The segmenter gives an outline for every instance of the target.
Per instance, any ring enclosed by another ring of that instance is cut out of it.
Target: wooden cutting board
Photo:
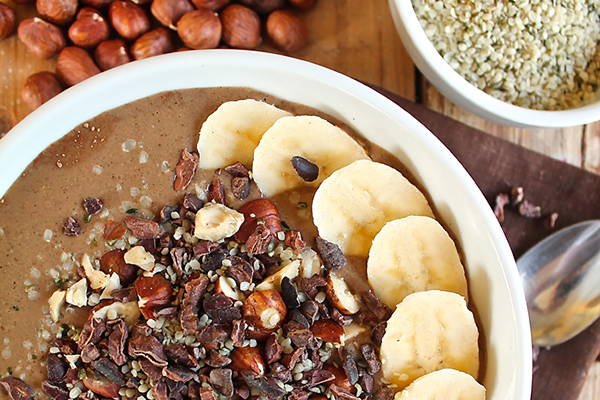
[[[513,187],[520,186],[524,188],[525,199],[540,207],[544,215],[557,212],[559,216],[554,229],[544,227],[543,218],[533,219],[526,218],[511,210],[506,212],[503,228],[516,259],[543,238],[558,229],[588,219],[600,219],[600,176],[556,160],[480,131],[382,89],[373,87],[411,114],[439,138],[464,166],[482,191],[492,207],[498,193],[509,193]],[[600,353],[600,321],[596,321],[592,326],[566,343],[547,349],[541,349],[534,364],[533,389],[532,400],[547,400],[551,399],[574,400],[578,397],[589,369]]]

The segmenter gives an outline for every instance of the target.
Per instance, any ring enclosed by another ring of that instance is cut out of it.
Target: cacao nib
[[[162,372],[163,368],[155,365],[145,358],[138,358],[138,362],[141,370],[151,379],[155,382],[159,381],[163,376]]]
[[[176,207],[170,206],[167,205],[162,207],[159,213],[159,215],[161,223],[164,223],[173,220],[172,213],[177,211]]]
[[[335,384],[331,384],[327,390],[327,394],[332,396],[336,400],[359,400],[359,397],[358,397],[354,395],[349,391]]]
[[[352,316],[345,315],[340,312],[337,308],[332,308],[331,313],[331,318],[338,323],[343,326],[346,326],[353,322],[353,320]]]
[[[218,243],[207,240],[199,240],[197,244],[193,246],[193,252],[195,257],[198,258],[211,253],[217,249],[218,247],[219,249],[219,245]]]
[[[92,343],[89,343],[89,344],[85,346],[81,352],[81,361],[84,363],[88,364],[96,360],[100,357],[100,352],[96,346]]]
[[[301,277],[300,282],[302,289],[309,297],[314,298],[318,292],[320,287],[325,287],[327,284],[327,280],[320,275],[316,274],[315,273],[312,277],[308,278]]]
[[[288,313],[288,318],[300,324],[306,328],[310,328],[310,324],[307,318],[302,313],[299,309],[291,309]]]
[[[50,347],[54,347],[58,348],[60,353],[66,355],[72,355],[76,353],[78,348],[77,344],[74,340],[67,338],[54,338],[50,344]]]
[[[306,347],[313,338],[312,332],[306,327],[300,323],[294,321],[290,321],[284,325],[284,333],[286,337],[290,338],[293,344],[297,347]]]
[[[125,385],[126,383],[125,377],[118,366],[107,358],[101,358],[91,364],[92,368],[113,382],[121,386]]]
[[[69,399],[69,391],[64,383],[54,383],[48,380],[47,380],[42,383],[42,388],[46,394],[54,400],[65,400]],[[9,390],[5,387],[10,396],[13,400],[17,400],[34,399],[33,394],[29,397],[14,397]],[[2,384],[2,380],[0,380],[0,384]]]
[[[394,390],[387,387],[383,387],[377,391],[371,396],[371,400],[392,400],[394,397]]]
[[[355,361],[352,357],[344,347],[338,347],[338,354],[341,364],[346,376],[352,386],[358,382],[359,375],[357,365]]]
[[[199,390],[199,399],[202,400],[216,400],[216,395],[212,388],[210,386],[208,387],[200,387]]]
[[[185,292],[187,293],[187,297],[183,299],[182,306],[182,311],[180,321],[182,329],[185,335],[194,335],[198,333],[198,320],[199,302],[203,297],[211,280],[206,275],[201,275],[200,277],[193,279],[185,284]]]
[[[293,370],[295,366],[298,361],[303,355],[305,351],[306,350],[302,347],[295,349],[292,353],[286,354],[284,354],[281,360],[281,363],[289,370]]]
[[[248,386],[260,392],[266,397],[270,399],[276,399],[288,393],[276,383],[278,381],[273,378],[268,378],[264,376],[255,376],[254,374],[244,371],[243,370],[242,375]]]
[[[108,339],[108,352],[109,356],[113,362],[117,365],[123,365],[127,361],[127,357],[124,353],[125,348],[125,344],[129,336],[129,331],[126,323],[121,319],[116,323],[114,324],[113,329]]]
[[[300,301],[299,297],[298,292],[295,286],[291,281],[289,277],[285,276],[281,282],[281,294],[284,301],[288,309],[294,309],[300,306]]]
[[[374,313],[367,309],[362,309],[357,315],[360,325],[368,326],[372,326],[378,323],[379,319],[376,317]]]
[[[237,395],[244,400],[247,400],[250,396],[250,389],[247,385],[243,384],[237,384],[234,390]]]
[[[97,198],[85,198],[83,204],[85,209],[88,215],[95,215],[99,213],[102,209],[103,207],[103,203],[101,199]]]
[[[233,342],[233,347],[242,347],[245,335],[246,324],[243,319],[239,319],[232,322],[232,327],[231,338]]]
[[[319,312],[319,307],[317,302],[310,300],[305,302],[301,304],[300,310],[305,317],[306,317],[308,321],[311,326],[313,325]]]
[[[217,351],[215,350],[211,350],[207,359],[205,359],[206,364],[214,368],[221,368],[230,364],[232,361],[230,358],[222,355]]]
[[[360,346],[360,351],[368,366],[368,370],[369,374],[376,374],[381,368],[381,363],[377,355],[375,350],[371,344],[366,343]]]
[[[78,380],[79,382],[78,374],[80,370],[79,368],[69,368],[64,376],[62,380],[62,382],[67,383],[75,384]]]
[[[221,293],[216,293],[212,295],[207,299],[203,301],[203,305],[204,311],[207,313],[217,310],[227,308],[233,306],[233,301],[226,296]]]
[[[177,317],[177,307],[175,306],[168,306],[164,305],[166,306],[157,306],[154,311],[154,315],[158,318],[163,317],[168,320],[172,319],[176,317]]]
[[[178,247],[176,248],[172,248],[169,253],[171,257],[173,270],[175,271],[178,278],[182,277],[183,271],[184,256],[186,253],[186,249],[182,247]]]
[[[136,246],[141,246],[145,249],[144,250],[152,254],[156,252],[157,250],[156,239],[140,239],[136,244]]]
[[[227,308],[222,309],[218,309],[211,312],[207,312],[215,324],[227,324],[232,322],[241,318],[242,316],[240,308],[231,306]]]
[[[155,400],[169,400],[169,398],[167,392],[167,387],[166,383],[162,381],[158,381],[155,385],[151,390],[152,393]]]
[[[284,243],[288,246],[292,248],[295,254],[299,254],[306,246],[306,242],[302,240],[302,237],[300,232],[296,230],[290,230],[285,233]]]
[[[250,192],[250,181],[248,177],[234,177],[231,181],[231,188],[233,195],[237,198],[241,200],[247,198]]]
[[[523,200],[519,205],[518,210],[520,215],[521,215],[527,218],[540,218],[541,216],[541,207],[533,204],[527,200]]]
[[[315,239],[315,243],[317,251],[321,257],[324,267],[329,270],[338,270],[344,266],[346,261],[342,251],[339,246],[324,239],[318,236]]]
[[[280,363],[276,362],[270,366],[270,371],[269,376],[278,380],[284,383],[286,383],[292,380],[292,374],[290,370]]]
[[[187,385],[188,389],[187,397],[192,400],[198,400],[199,398],[199,393],[200,383],[196,382],[195,380],[191,380]]]
[[[168,233],[169,232],[164,232],[159,239],[159,241],[158,245],[161,250],[165,248],[170,249],[173,247],[173,239],[172,234]]]
[[[363,293],[362,296],[363,304],[380,320],[388,320],[392,314],[392,310],[385,304],[380,301],[374,294],[371,289]]]
[[[183,203],[182,202],[183,207],[192,212],[195,213],[203,207],[204,203],[196,194],[192,193],[189,193],[184,196]]]
[[[307,383],[302,387],[309,388],[326,383],[333,381],[336,377],[332,372],[325,370],[318,370],[314,369],[309,372],[310,376]]]
[[[309,392],[307,392],[301,389],[295,389],[291,392],[287,394],[287,400],[308,400],[309,396]]]
[[[126,387],[131,388],[138,388],[141,384],[141,379],[137,377],[133,377],[133,376],[129,378],[126,384]]]
[[[246,250],[248,254],[264,254],[269,244],[273,238],[272,232],[263,224],[259,224],[252,233],[251,233],[246,242]]]
[[[176,382],[181,382],[185,383],[189,381],[195,377],[196,373],[190,369],[184,367],[172,366],[168,366],[162,369],[162,373],[165,377]]]
[[[58,354],[49,353],[47,357],[46,365],[48,377],[49,381],[58,383],[62,382],[63,378],[65,375],[69,366],[63,357],[59,358]]]
[[[222,267],[222,262],[225,258],[229,256],[229,252],[222,248],[220,248],[211,253],[206,256],[204,262],[202,263],[202,267],[205,272],[214,271]]]
[[[182,152],[180,161],[177,164],[175,170],[175,177],[173,187],[176,191],[180,191],[184,190],[188,186],[192,179],[194,175],[199,162],[199,154],[196,152],[189,152],[186,148]]]
[[[209,202],[213,201],[224,205],[226,204],[225,199],[225,194],[223,185],[221,181],[216,177],[208,186],[208,192],[207,197]]]
[[[267,364],[271,364],[280,360],[282,356],[283,352],[283,348],[278,342],[277,338],[277,334],[273,333],[267,339],[265,343],[265,360]]]
[[[365,392],[370,394],[373,390],[374,386],[374,378],[365,370],[361,368],[359,368],[359,380],[358,382]]]
[[[298,156],[294,156],[291,160],[291,164],[298,175],[301,179],[307,182],[311,182],[315,181],[318,177],[319,173],[319,167],[315,164],[305,158]]]
[[[190,368],[194,368],[198,366],[197,360],[183,344],[176,343],[165,347],[164,350],[167,357],[171,360],[177,364]]]
[[[167,366],[167,359],[161,343],[154,336],[132,335],[128,342],[128,353],[132,358],[144,357],[157,366]]]
[[[198,341],[202,343],[214,343],[226,341],[229,336],[229,332],[226,326],[213,324],[205,326],[197,336]]]
[[[238,162],[237,163],[225,167],[224,170],[228,173],[232,175],[234,177],[249,177],[249,171],[242,163]]]
[[[80,350],[84,349],[89,343],[95,344],[99,342],[103,335],[106,330],[106,326],[105,322],[101,319],[90,317],[86,322],[82,328],[78,341],[78,346]]]
[[[180,320],[180,324],[182,328],[184,335],[194,335],[198,333],[198,311],[197,306],[191,304],[183,305]]]
[[[68,217],[64,224],[63,225],[63,233],[68,236],[76,236],[80,235],[82,231],[81,227],[77,221],[72,217]]]
[[[494,213],[496,217],[500,223],[504,222],[505,216],[505,206],[510,203],[510,199],[508,194],[504,193],[501,193],[496,196],[494,209]]]
[[[110,294],[111,299],[114,299],[118,301],[123,303],[127,303],[133,301],[137,301],[137,294],[134,286],[130,286],[132,287],[128,287],[114,290]]]
[[[232,377],[232,369],[222,368],[220,369],[215,369],[211,370],[209,375],[210,383],[217,392],[226,397],[231,397],[234,393],[234,389]]]
[[[253,278],[254,271],[251,265],[246,261],[239,257],[235,256],[231,256],[226,259],[231,260],[232,265],[227,268],[228,275],[234,279],[239,287],[241,283],[246,282],[251,283]]]
[[[147,239],[157,239],[161,237],[162,231],[158,223],[138,217],[130,216],[125,217],[125,223],[129,230],[130,229],[135,237],[140,240]]]
[[[375,325],[374,325],[372,329],[371,338],[373,341],[377,346],[381,346],[381,342],[384,335],[387,324],[386,322],[381,322]]]

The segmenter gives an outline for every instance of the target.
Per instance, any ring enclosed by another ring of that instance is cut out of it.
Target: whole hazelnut
[[[285,0],[240,0],[239,2],[243,4],[261,14],[268,14],[274,11],[283,7],[285,3]]]
[[[104,71],[120,65],[126,64],[131,61],[125,42],[120,39],[113,39],[102,42],[98,45],[94,53],[94,58],[100,69]]]
[[[154,0],[151,5],[150,9],[153,16],[163,25],[172,29],[176,29],[175,25],[184,14],[195,9],[188,0]]]
[[[170,305],[172,301],[172,286],[169,280],[158,274],[150,277],[141,276],[136,279],[134,285],[139,298],[138,302],[140,310],[146,319],[154,318],[154,311],[157,307]]]
[[[219,43],[222,32],[221,20],[216,12],[206,9],[201,9],[188,12],[183,15],[177,24],[177,29],[179,37],[181,38],[185,45],[193,49],[202,49],[215,48]]]
[[[77,47],[72,46],[70,47],[65,47],[59,55],[56,64],[56,72],[59,78],[68,86],[72,86],[100,72],[99,68],[95,64],[93,60],[85,50]]]
[[[64,25],[73,21],[78,7],[78,0],[36,0],[36,8],[41,17],[48,21],[58,25]]]
[[[249,8],[239,4],[231,4],[222,11],[220,15],[222,26],[222,37],[225,43],[235,48],[250,49],[257,47],[262,42],[260,20],[258,14]]]
[[[246,337],[251,339],[264,340],[271,334],[283,325],[287,312],[287,308],[280,294],[277,290],[268,289],[266,290],[258,291],[251,294],[244,302],[242,309],[244,319],[248,325],[246,332]]]
[[[36,1],[34,0],[13,0],[14,3],[19,4],[26,4],[33,3]]]
[[[109,19],[116,32],[123,38],[127,40],[135,40],[150,29],[150,22],[146,11],[141,7],[129,1],[118,0],[111,3],[109,7]]]
[[[95,47],[101,42],[107,40],[109,36],[109,27],[107,22],[103,16],[96,10],[92,8],[87,7],[82,9],[78,12],[76,21],[71,25],[68,31],[68,36],[75,45],[81,47],[89,49]]]
[[[288,0],[291,5],[301,10],[308,10],[312,8],[316,4],[317,0]]]
[[[308,37],[308,31],[306,26],[300,18],[295,15],[291,10],[276,10],[269,15],[266,24],[266,28],[268,36],[279,49],[288,52],[294,52],[299,50],[306,46]]]
[[[226,6],[230,3],[230,0],[191,0],[194,5],[197,9],[208,9],[214,11],[218,11]]]
[[[59,53],[66,45],[66,39],[61,29],[50,23],[36,17],[24,20],[19,24],[18,31],[19,39],[38,57],[44,59],[48,59]]]
[[[81,4],[85,6],[94,8],[99,9],[107,6],[112,2],[115,0],[81,0]]]
[[[62,91],[63,88],[56,74],[48,71],[42,71],[29,76],[26,80],[21,92],[23,101],[33,110],[37,108],[44,103]]]
[[[174,48],[171,31],[164,27],[160,27],[146,33],[136,40],[131,47],[131,53],[134,59],[137,60],[146,58],[171,52]]]
[[[15,14],[12,8],[7,5],[3,3],[0,3],[0,41],[9,36],[13,32],[15,25],[16,21]]]

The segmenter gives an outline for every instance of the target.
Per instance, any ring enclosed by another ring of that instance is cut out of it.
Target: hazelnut
[[[356,392],[356,388],[352,385],[346,376],[345,372],[341,367],[337,367],[331,364],[326,364],[324,368],[327,371],[333,374],[336,377],[329,384],[334,384],[342,388],[352,392]]]
[[[205,9],[201,9],[188,12],[182,16],[177,25],[178,34],[186,46],[195,49],[216,48],[220,41],[222,30],[221,20],[216,12]]]
[[[83,5],[85,6],[94,8],[99,9],[108,6],[113,0],[80,0]]]
[[[120,65],[126,64],[131,61],[125,42],[120,39],[112,39],[100,43],[97,47],[94,54],[94,58],[100,69],[104,71]],[[125,225],[121,223],[122,226],[126,229]],[[106,240],[115,240],[113,239],[105,239]],[[105,227],[105,233],[106,231],[106,225]]]
[[[138,305],[141,312],[147,320],[154,318],[154,311],[157,307],[170,305],[173,299],[172,292],[172,284],[163,276],[159,274],[150,277],[142,276],[138,277],[135,282],[135,288],[139,298]]]
[[[114,299],[110,299],[108,300],[103,300],[97,305],[93,307],[88,318],[100,319],[105,321],[109,320],[113,320],[121,317],[127,324],[131,326],[135,324],[139,318],[140,312],[137,301],[121,302]]]
[[[321,319],[314,322],[314,323],[311,327],[311,331],[316,338],[319,338],[326,342],[329,342],[337,344],[344,344],[344,340],[345,332],[343,326],[331,319]]]
[[[163,25],[172,29],[176,29],[175,25],[184,14],[195,9],[188,0],[154,0],[151,5],[150,9],[153,16]]]
[[[330,304],[341,312],[346,315],[351,315],[357,313],[360,308],[360,304],[354,294],[351,292],[346,283],[342,278],[337,276],[335,273],[331,272],[327,278],[327,284],[325,292],[326,292],[327,298]]]
[[[121,284],[125,287],[134,282],[137,277],[138,266],[126,263],[124,259],[125,250],[115,249],[104,254],[100,260],[100,270],[106,274],[110,275],[115,272],[119,276]]]
[[[244,203],[238,211],[244,215],[244,221],[235,235],[235,240],[242,242],[246,242],[248,238],[254,231],[258,225],[259,220],[264,221],[265,226],[275,235],[282,230],[279,213],[274,203],[266,198],[260,198]]]
[[[72,86],[96,74],[100,73],[100,71],[92,59],[86,51],[80,48],[71,46],[63,49],[59,55],[56,64],[56,73],[63,82],[69,86]]]
[[[141,7],[129,1],[118,0],[111,3],[109,7],[109,19],[112,25],[118,34],[126,40],[135,40],[150,29],[150,22],[146,11]]]
[[[50,22],[59,25],[64,25],[72,22],[77,11],[78,4],[78,0],[36,0],[36,8],[41,17]]]
[[[294,52],[299,50],[306,46],[308,35],[308,31],[305,24],[291,10],[278,10],[271,13],[268,17],[266,24],[267,34],[276,46],[280,49],[287,52]]]
[[[291,5],[301,10],[308,10],[312,8],[316,4],[317,0],[288,0]]]
[[[144,34],[134,42],[131,48],[131,53],[134,59],[137,60],[171,52],[174,48],[171,32],[166,27],[160,27]]]
[[[35,1],[33,0],[13,0],[14,3],[19,4],[27,4],[32,3]]]
[[[194,5],[197,9],[206,9],[214,11],[218,11],[226,6],[230,3],[230,0],[191,0]]]
[[[258,46],[262,41],[260,19],[257,13],[249,8],[239,4],[232,4],[225,8],[220,14],[222,25],[222,36],[225,43],[235,48],[248,49],[252,49]]]
[[[9,36],[13,32],[15,25],[15,14],[12,8],[7,5],[3,3],[0,3],[0,41]]]
[[[38,57],[44,59],[48,59],[58,54],[66,45],[66,39],[61,29],[52,24],[45,21],[39,18],[24,19],[19,25],[18,30],[18,35],[20,40]]]
[[[113,382],[109,379],[99,374],[96,376],[94,371],[88,368],[86,371],[85,377],[82,381],[85,387],[97,395],[103,398],[111,399],[115,399],[120,397],[119,393],[118,393],[121,387],[119,384]]]
[[[117,221],[113,220],[108,220],[105,224],[103,228],[103,238],[108,241],[117,240],[121,238],[126,233],[127,229],[126,225],[122,222]]]
[[[96,10],[92,8],[87,7],[82,9],[78,12],[76,21],[71,25],[68,31],[68,36],[75,45],[84,48],[91,48],[96,47],[99,43],[108,39],[109,33],[109,27],[107,22],[103,16]]]
[[[244,302],[242,309],[244,319],[248,325],[246,335],[249,339],[264,340],[272,333],[282,326],[287,313],[287,308],[279,292],[275,290],[263,290],[251,294]]]
[[[283,7],[285,3],[285,0],[240,0],[239,2],[251,8],[257,12],[261,14],[268,14],[274,11]]]
[[[238,347],[233,349],[230,354],[231,364],[227,367],[239,373],[251,371],[259,375],[263,375],[266,370],[266,364],[263,357],[263,349],[257,346],[255,347],[248,346],[244,347]]]
[[[22,89],[22,100],[33,110],[37,108],[44,103],[61,92],[63,88],[56,74],[48,71],[42,71],[29,76],[26,81]]]

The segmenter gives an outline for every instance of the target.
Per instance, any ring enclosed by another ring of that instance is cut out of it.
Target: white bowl
[[[595,100],[579,107],[567,110],[551,111],[535,110],[517,106],[497,99],[477,88],[466,80],[450,66],[438,52],[425,33],[420,24],[410,0],[388,0],[395,24],[405,47],[416,65],[423,74],[442,94],[455,103],[469,111],[493,122],[517,127],[530,128],[555,128],[581,125],[600,120],[600,100],[597,93]]]
[[[348,124],[370,140],[396,155],[414,174],[416,178],[428,192],[437,210],[458,239],[464,252],[472,300],[478,311],[485,341],[485,384],[489,399],[529,399],[531,387],[531,339],[526,304],[513,256],[506,239],[484,196],[460,164],[432,133],[396,104],[363,84],[325,68],[291,58],[264,53],[232,50],[211,50],[170,54],[128,64],[93,77],[65,91],[32,113],[10,131],[0,142],[0,197],[32,160],[49,145],[80,124],[105,111],[150,95],[169,90],[204,87],[248,86],[286,100],[317,108]]]

